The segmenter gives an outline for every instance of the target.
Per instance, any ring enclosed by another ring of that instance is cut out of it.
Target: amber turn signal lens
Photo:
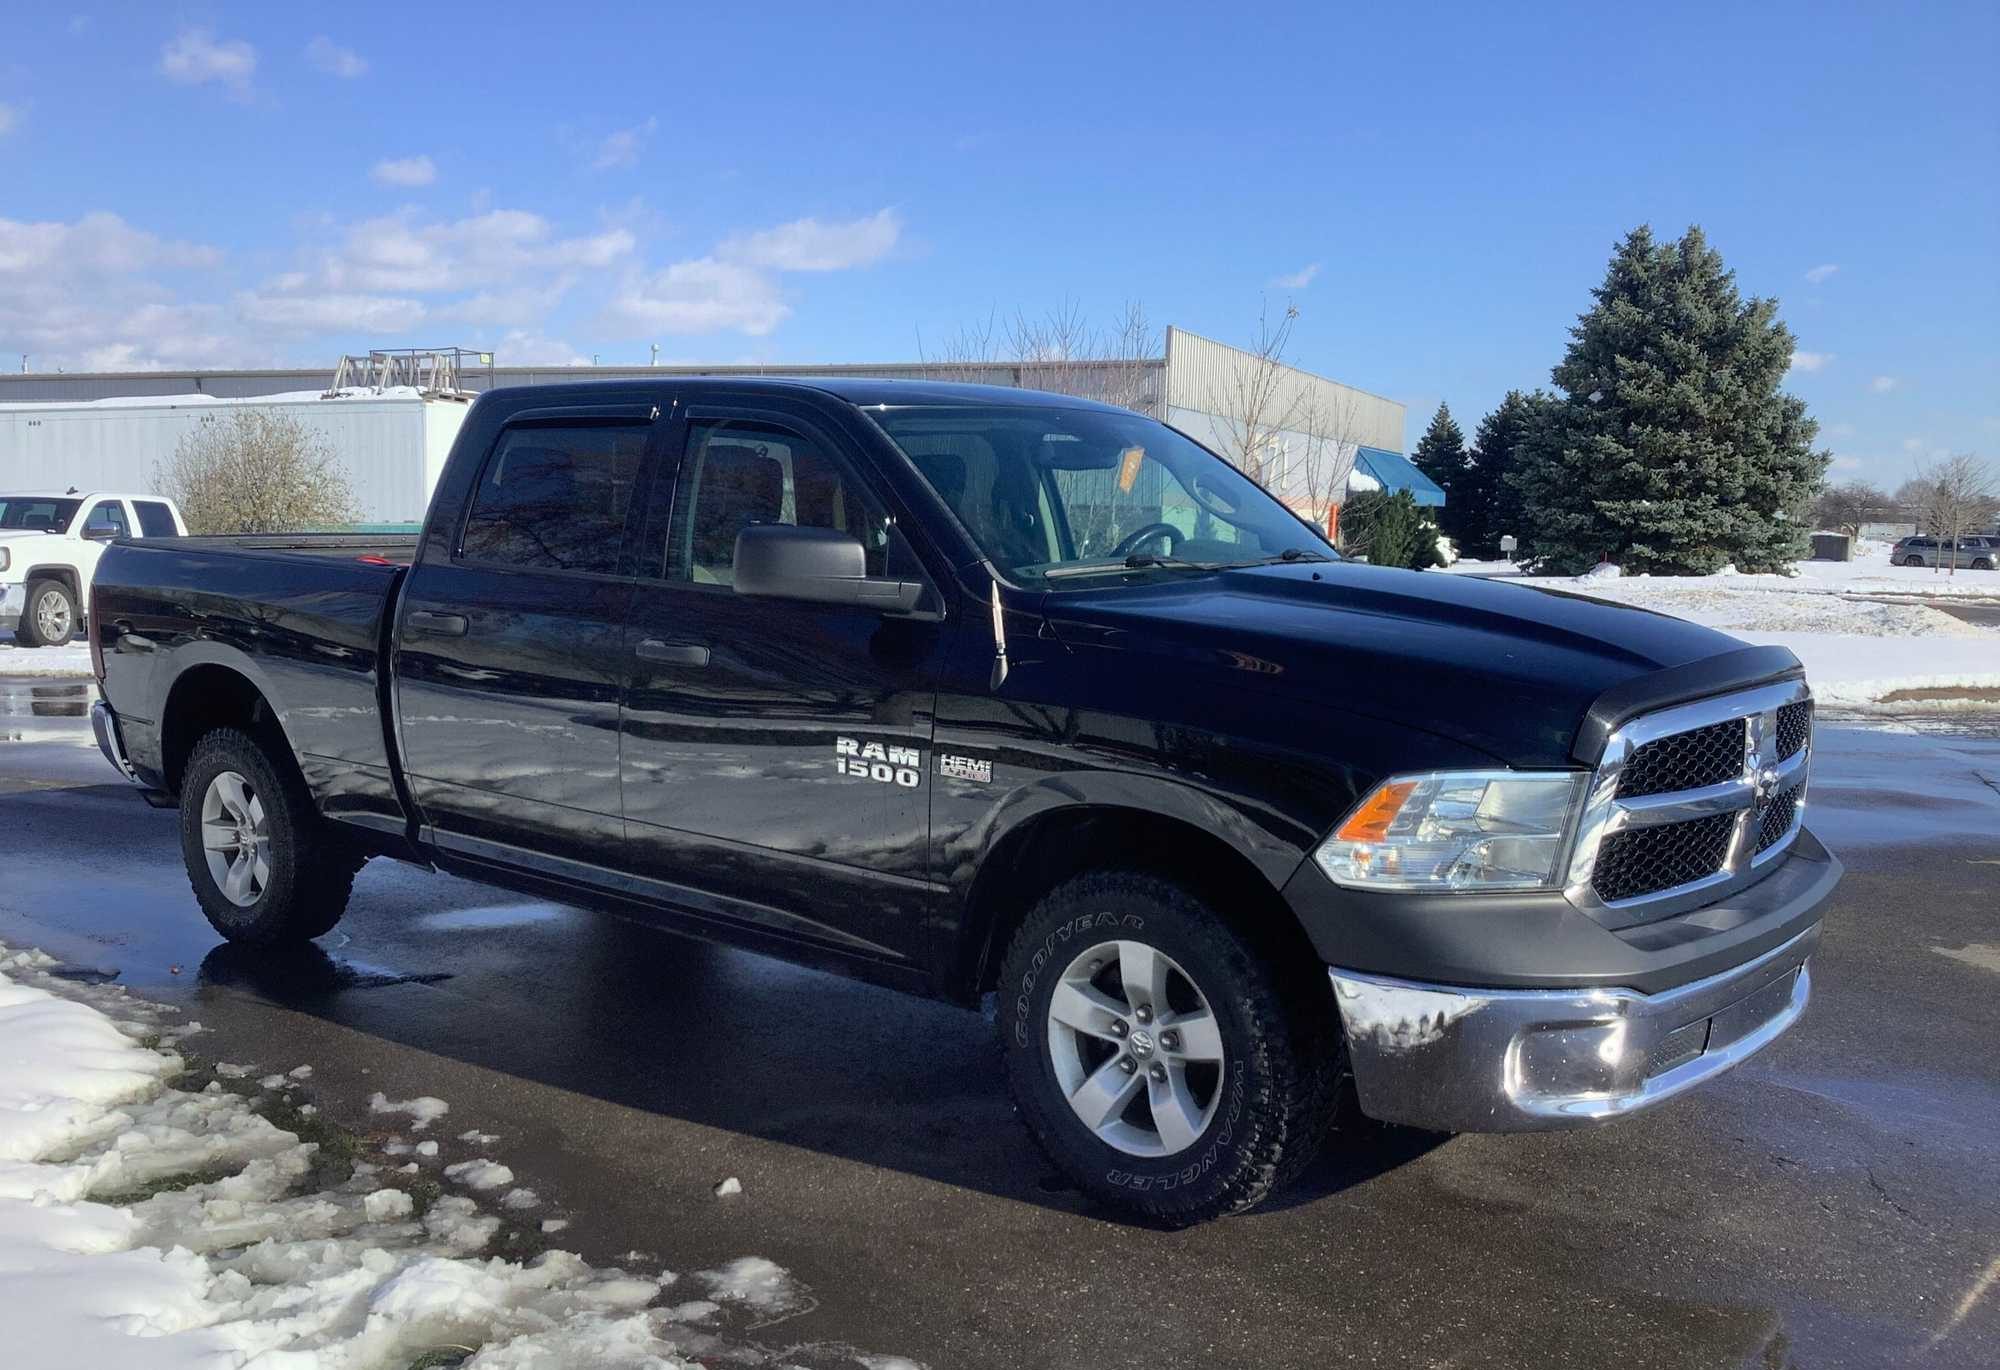
[[[1389,782],[1377,788],[1355,813],[1344,822],[1334,835],[1337,840],[1349,842],[1380,842],[1386,839],[1391,824],[1417,785],[1417,780]]]

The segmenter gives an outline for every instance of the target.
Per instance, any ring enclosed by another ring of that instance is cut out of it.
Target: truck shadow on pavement
[[[987,1016],[580,910],[557,925],[562,946],[529,955],[535,985],[493,984],[494,975],[513,981],[524,964],[495,967],[490,949],[459,938],[444,955],[455,970],[384,970],[372,950],[353,943],[335,955],[315,944],[283,950],[217,944],[200,962],[200,982],[490,1070],[634,1109],[1115,1223],[1151,1226],[1095,1204],[1056,1176],[1014,1114]],[[1306,1176],[1267,1200],[1267,1211],[1310,1203],[1398,1168],[1449,1139],[1443,1135],[1381,1126],[1352,1113]],[[382,963],[403,966],[413,959],[399,949],[383,948]]]

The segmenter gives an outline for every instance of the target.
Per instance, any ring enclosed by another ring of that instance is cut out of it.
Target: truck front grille
[[[1629,757],[1619,781],[1618,792],[1621,797],[1640,797],[1696,789],[1734,779],[1743,770],[1745,751],[1745,721],[1730,720],[1667,736],[1641,746]]]
[[[1784,851],[1798,831],[1803,814],[1811,742],[1812,702],[1803,682],[1793,681],[1661,710],[1619,727],[1608,743],[1582,822],[1568,878],[1571,897],[1584,907],[1619,911],[1624,919],[1659,917],[1723,895],[1755,878],[1759,866]]]
[[[1735,814],[1725,813],[1689,821],[1617,832],[1607,839],[1596,864],[1593,885],[1600,899],[1609,904],[1676,888],[1714,875],[1723,867],[1737,823]]]

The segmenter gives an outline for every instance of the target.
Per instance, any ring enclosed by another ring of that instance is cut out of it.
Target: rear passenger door
[[[503,426],[487,454],[446,560],[419,559],[403,592],[395,644],[400,751],[412,792],[438,846],[462,855],[535,866],[532,856],[615,868],[624,846],[619,791],[619,703],[626,673],[624,621],[633,582],[626,532],[639,504],[655,427],[652,405],[528,411]]]
[[[927,953],[928,756],[942,633],[935,576],[926,574],[860,452],[824,423],[797,409],[705,406],[696,401],[687,414],[676,480],[656,482],[628,628],[622,776],[630,865],[664,897],[699,912],[894,962]],[[760,522],[846,530],[862,541],[871,574],[929,581],[926,611],[915,616],[890,616],[873,609],[741,596],[733,588],[736,535]]]

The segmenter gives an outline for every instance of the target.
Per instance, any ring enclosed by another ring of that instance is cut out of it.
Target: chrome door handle
[[[442,613],[425,610],[415,610],[408,615],[406,626],[413,630],[445,636],[464,636],[468,628],[468,621],[465,615]]]
[[[700,668],[709,665],[711,650],[705,645],[687,643],[670,643],[657,639],[645,639],[636,644],[635,653],[640,659],[656,663],[688,666]]]

